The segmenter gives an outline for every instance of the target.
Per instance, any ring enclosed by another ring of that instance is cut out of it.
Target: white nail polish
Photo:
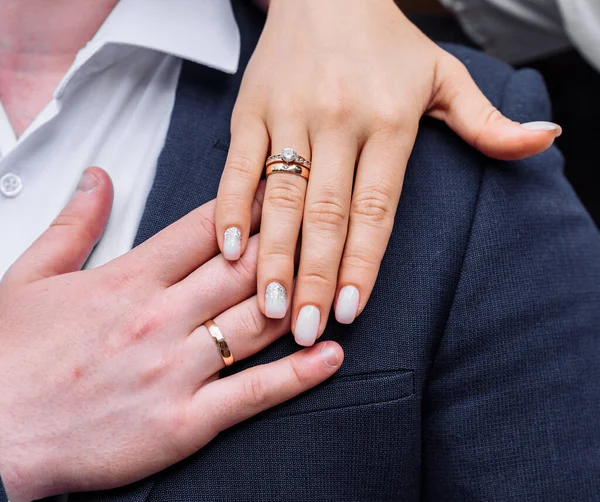
[[[275,319],[280,319],[286,316],[287,294],[285,287],[277,282],[272,282],[267,286],[265,296],[265,313],[267,317]]]
[[[241,254],[241,237],[242,237],[240,229],[237,227],[229,227],[224,233],[223,255],[226,259],[230,261],[234,261],[239,259]]]
[[[340,290],[336,306],[335,313],[336,320],[340,323],[345,324],[351,324],[354,320],[357,314],[359,301],[359,292],[357,288],[353,286],[346,286]]]
[[[524,123],[520,126],[528,130],[549,131],[558,131],[562,132],[562,128],[558,125],[554,123],[545,121],[536,121],[534,122]]]
[[[295,328],[295,339],[297,344],[308,347],[313,345],[317,337],[320,323],[320,312],[318,308],[314,306],[308,305],[301,309],[298,315]]]

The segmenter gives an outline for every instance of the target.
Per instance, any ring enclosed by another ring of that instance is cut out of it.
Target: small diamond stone
[[[286,148],[282,150],[281,155],[282,159],[286,162],[291,162],[295,160],[296,156],[296,152],[294,149],[290,148]]]

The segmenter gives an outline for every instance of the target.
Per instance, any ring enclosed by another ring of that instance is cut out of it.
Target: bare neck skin
[[[71,65],[76,54],[95,34],[119,0],[0,0],[0,98],[17,136],[21,135],[33,120],[52,98],[52,93]]]

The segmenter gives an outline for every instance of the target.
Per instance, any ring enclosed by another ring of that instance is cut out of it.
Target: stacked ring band
[[[300,165],[280,163],[273,163],[266,166],[266,177],[274,173],[289,173],[297,175],[302,177],[308,181],[310,174],[310,169]]]

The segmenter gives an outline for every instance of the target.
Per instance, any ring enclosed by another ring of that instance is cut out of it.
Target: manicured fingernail
[[[538,121],[534,122],[524,123],[520,126],[528,130],[545,131],[554,131],[557,137],[562,133],[562,128],[557,124],[551,122],[543,121]]]
[[[230,261],[234,261],[239,259],[241,254],[241,239],[242,235],[240,229],[237,227],[229,227],[224,233],[223,255],[226,259]]]
[[[285,318],[287,301],[287,295],[285,287],[277,282],[272,282],[267,286],[265,296],[265,313],[267,317],[276,319]]]
[[[357,314],[359,299],[359,292],[357,288],[353,286],[346,286],[340,290],[335,312],[336,319],[339,323],[346,324],[351,324],[354,320]]]
[[[295,329],[295,337],[296,343],[302,346],[311,346],[314,344],[317,337],[320,323],[320,312],[318,308],[314,306],[309,305],[303,307],[300,311],[297,318]]]
[[[327,342],[322,345],[321,350],[321,356],[328,367],[335,367],[339,366],[339,358],[336,350],[335,349],[333,344]]]
[[[83,174],[78,185],[77,190],[82,192],[89,193],[93,191],[98,184],[99,180],[89,170],[85,170]]]

